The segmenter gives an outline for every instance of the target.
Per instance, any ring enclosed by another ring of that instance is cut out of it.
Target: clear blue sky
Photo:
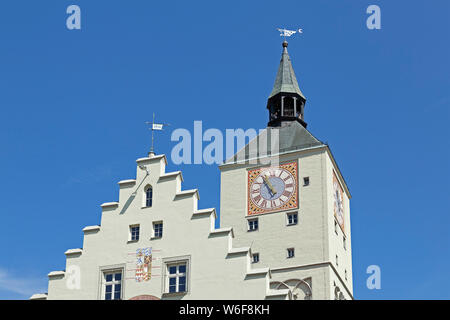
[[[354,286],[356,299],[392,299],[449,298],[450,276],[449,136],[450,78],[450,1],[330,1],[171,1],[3,0],[0,6],[0,179],[0,299],[25,299],[36,290],[46,290],[48,272],[65,268],[65,250],[82,246],[82,227],[100,223],[100,203],[118,200],[118,180],[135,178],[135,159],[146,155],[150,144],[150,135],[144,123],[155,111],[159,120],[171,123],[171,128],[157,136],[157,152],[169,154],[175,143],[170,141],[170,131],[180,127],[192,130],[194,120],[203,120],[203,128],[264,128],[267,120],[265,104],[273,84],[281,53],[281,40],[275,27],[303,28],[304,34],[289,41],[289,50],[300,86],[307,98],[306,119],[313,134],[330,145],[353,195],[351,204]],[[219,207],[219,171],[216,166],[169,164],[168,170],[184,170],[184,188],[200,188],[200,207]],[[66,7],[77,3],[82,9],[82,31],[66,30]],[[366,9],[371,3],[381,6],[382,29],[373,31],[366,29]],[[365,269],[372,264],[380,265],[382,290],[367,290]]]

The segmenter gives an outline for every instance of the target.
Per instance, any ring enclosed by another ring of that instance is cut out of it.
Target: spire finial
[[[288,47],[288,43],[285,39],[282,44],[283,48],[287,48]]]
[[[287,47],[286,37],[290,37],[294,34],[298,32],[299,33],[303,33],[302,29],[301,28],[297,30],[290,30],[283,28],[278,28],[276,29],[280,32],[280,36],[284,37],[283,47],[285,47],[285,42]]]

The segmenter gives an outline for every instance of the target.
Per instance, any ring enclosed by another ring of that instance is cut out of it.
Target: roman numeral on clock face
[[[252,199],[256,202],[254,203],[260,203],[258,202],[262,199],[261,195],[257,195]]]
[[[292,193],[288,191],[284,191],[282,195],[283,196],[287,197],[288,198],[289,198],[291,194]]]

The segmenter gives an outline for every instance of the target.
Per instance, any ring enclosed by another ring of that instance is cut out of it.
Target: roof
[[[260,155],[275,154],[282,153],[293,150],[299,150],[319,146],[324,146],[325,144],[313,136],[306,128],[296,121],[288,122],[279,127],[268,127],[262,131],[259,135],[243,148],[237,152],[234,156],[226,160],[223,165],[234,163],[237,161],[247,160],[255,157],[259,148]],[[272,140],[278,135],[279,139],[279,148],[271,152]],[[265,141],[267,149],[263,150],[264,142]]]
[[[273,155],[316,148],[325,147],[328,151],[331,159],[334,164],[339,177],[341,177],[344,187],[349,197],[352,197],[346,182],[328,145],[315,137],[302,125],[296,121],[285,122],[284,125],[277,127],[268,127],[260,132],[260,134],[253,139],[233,156],[225,160],[219,167],[225,167],[229,165],[247,163],[258,156]],[[278,134],[279,140],[279,149],[271,151],[271,140]],[[264,141],[266,141],[266,149],[264,150],[259,147],[259,155],[257,153],[258,149],[256,146],[264,145]]]
[[[271,93],[269,99],[274,96],[282,92],[285,93],[291,93],[299,95],[306,100],[306,99],[300,89],[297,81],[287,49],[287,44],[286,40],[283,44],[283,50],[282,55],[275,82]]]

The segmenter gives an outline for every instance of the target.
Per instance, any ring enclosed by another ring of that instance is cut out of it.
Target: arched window
[[[145,205],[146,207],[150,207],[152,206],[153,190],[151,186],[147,186],[145,190]]]

